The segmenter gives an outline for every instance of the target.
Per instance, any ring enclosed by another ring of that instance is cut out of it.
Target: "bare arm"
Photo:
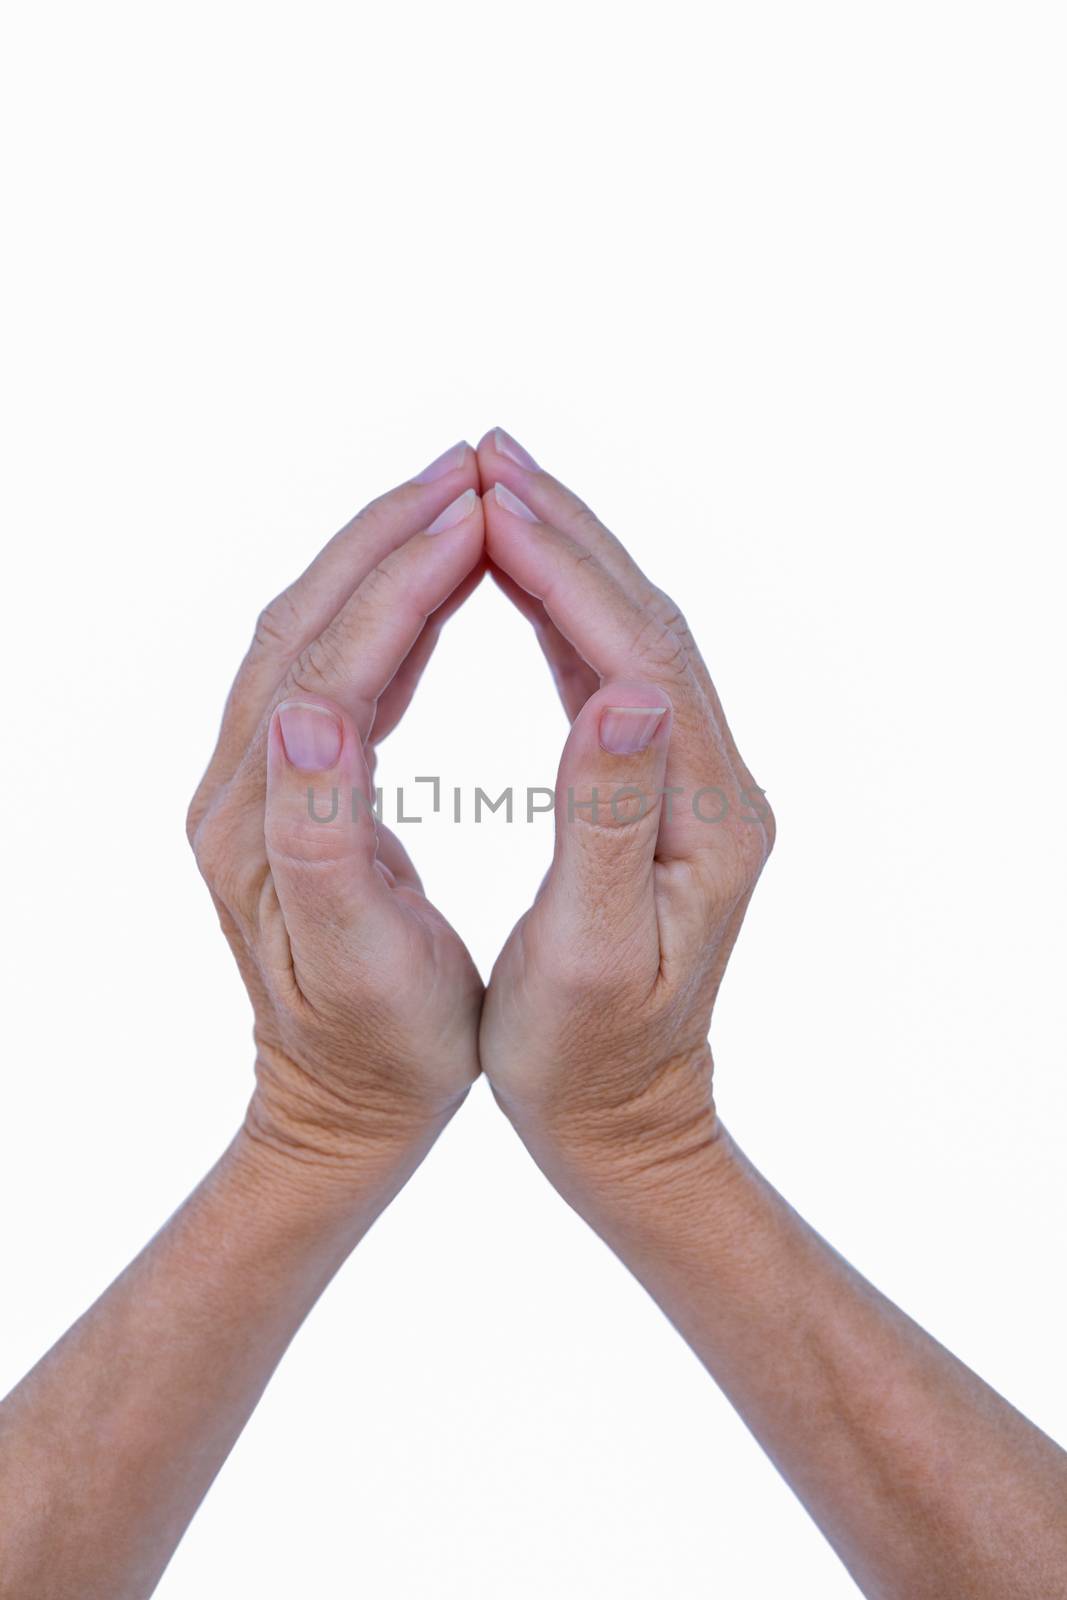
[[[11,1393],[0,1410],[0,1597],[15,1600],[137,1600],[151,1594],[187,1525],[246,1422],[291,1338],[328,1281],[424,1153],[417,1144],[387,1157],[382,1151],[348,1172],[286,1156],[242,1132],[189,1199],[122,1275]]]
[[[264,613],[229,698],[216,750],[189,812],[190,839],[250,996],[255,1018],[256,1086],[243,1127],[210,1175],[142,1254],[0,1407],[0,1600],[142,1600],[151,1590],[302,1319],[353,1246],[407,1178],[462,1100],[478,1071],[476,1033],[482,986],[466,949],[426,897],[399,842],[378,825],[369,805],[373,745],[402,715],[445,617],[481,572],[483,532],[474,452],[463,444],[358,515]]]
[[[546,1145],[533,1126],[518,1125],[553,1181],[644,1284],[709,1370],[834,1547],[865,1594],[890,1600],[1048,1600],[1067,1595],[1067,1454],[866,1281],[799,1217],[744,1157],[723,1127],[709,1116],[705,1139],[619,1125],[610,1160],[599,1139],[596,1157],[562,1161],[558,1141]]]
[[[549,1178],[640,1278],[708,1367],[868,1594],[898,1600],[1046,1600],[1067,1595],[1067,1455],[877,1292],[805,1225],[737,1150],[717,1119],[707,1038],[714,999],[753,890],[773,843],[774,821],[733,741],[710,677],[676,605],[646,579],[620,544],[575,497],[504,436],[489,434],[479,447],[483,483],[504,483],[505,493],[485,495],[487,547],[507,590],[535,624],[573,725],[559,768],[555,857],[542,889],[497,961],[482,1013],[481,1059],[501,1104]]]

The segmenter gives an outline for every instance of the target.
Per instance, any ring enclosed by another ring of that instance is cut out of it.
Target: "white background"
[[[10,14],[2,52],[4,587],[4,1027],[0,1385],[13,1382],[137,1250],[228,1141],[251,1087],[250,1011],[183,839],[183,815],[256,613],[362,501],[499,421],[593,504],[690,615],[746,756],[777,810],[781,837],[728,974],[713,1033],[724,1119],[774,1182],[856,1264],[1051,1433],[1064,1439],[1063,739],[1061,555],[1065,530],[1063,9],[1053,4],[572,4],[35,6]],[[163,1581],[160,1596],[576,1597],[847,1596],[853,1585],[698,1365],[636,1285],[544,1184],[482,1087],[311,1315]],[[489,584],[451,626],[406,723],[383,753],[386,784],[433,770],[464,786],[551,783],[565,724],[530,633]],[[433,893],[487,967],[542,873],[551,833],[489,819],[480,828],[425,824],[404,834]]]

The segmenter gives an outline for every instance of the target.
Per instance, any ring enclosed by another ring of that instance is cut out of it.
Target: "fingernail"
[[[521,445],[504,430],[498,427],[494,431],[494,444],[496,452],[506,457],[525,470],[530,471],[535,471],[539,470],[537,462]]]
[[[508,488],[503,484],[497,481],[493,490],[497,503],[504,509],[528,521],[535,521],[539,520],[534,512]]]
[[[435,535],[459,524],[471,514],[477,497],[476,491],[472,488],[467,490],[444,509],[425,531],[427,535]]]
[[[310,703],[290,701],[279,706],[277,715],[285,752],[291,765],[304,772],[321,772],[333,768],[339,760],[343,742],[343,728],[337,716],[326,708]]]
[[[605,751],[618,755],[632,755],[644,751],[650,743],[666,711],[666,707],[607,707],[601,715],[600,724],[600,744]]]
[[[471,447],[465,439],[447,450],[419,473],[412,481],[421,484],[432,482],[459,468]]]

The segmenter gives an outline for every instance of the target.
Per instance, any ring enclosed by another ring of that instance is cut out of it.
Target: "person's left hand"
[[[572,491],[540,469],[519,445],[498,430],[478,446],[485,510],[487,555],[503,588],[534,624],[573,725],[561,761],[556,792],[556,843],[553,861],[532,907],[520,920],[497,959],[483,1004],[480,1060],[499,1102],[550,1177],[571,1196],[591,1181],[617,1189],[624,1175],[683,1160],[710,1147],[718,1135],[708,1034],[715,997],[750,898],[774,839],[773,817],[733,741],[710,675],[676,605],[650,582],[620,543]]]

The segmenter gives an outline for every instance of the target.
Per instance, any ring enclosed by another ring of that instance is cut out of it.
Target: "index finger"
[[[200,786],[193,810],[205,807],[214,793],[234,774],[277,688],[294,661],[335,618],[352,594],[385,557],[427,526],[466,489],[477,486],[476,456],[469,444],[462,440],[413,478],[371,502],[334,535],[304,571],[261,612],[250,647],[240,667],[226,703],[216,748]]]
[[[677,605],[643,573],[623,543],[574,492],[538,464],[524,447],[501,427],[493,427],[478,444],[478,465],[483,483],[503,483],[541,518],[590,552],[637,605],[684,640],[690,668],[709,704],[729,756],[746,787],[758,789],[734,741],[713,679]]]
[[[674,714],[658,849],[661,857],[689,858],[723,849],[727,833],[711,821],[724,822],[736,801],[737,783],[709,703],[692,670],[685,642],[641,606],[603,565],[597,555],[548,522],[542,522],[507,490],[498,486],[484,497],[487,549],[491,559],[528,593],[540,599],[549,617],[600,677],[647,681],[665,690]]]
[[[738,776],[750,796],[763,794],[740,754],[710,672],[678,605],[649,579],[620,540],[600,520],[592,509],[572,490],[541,467],[521,444],[499,427],[484,435],[478,446],[479,469],[483,484],[503,483],[545,521],[569,536],[574,542],[590,552],[641,609],[684,641],[690,668],[709,705],[719,734]],[[772,827],[768,811],[764,824]]]

